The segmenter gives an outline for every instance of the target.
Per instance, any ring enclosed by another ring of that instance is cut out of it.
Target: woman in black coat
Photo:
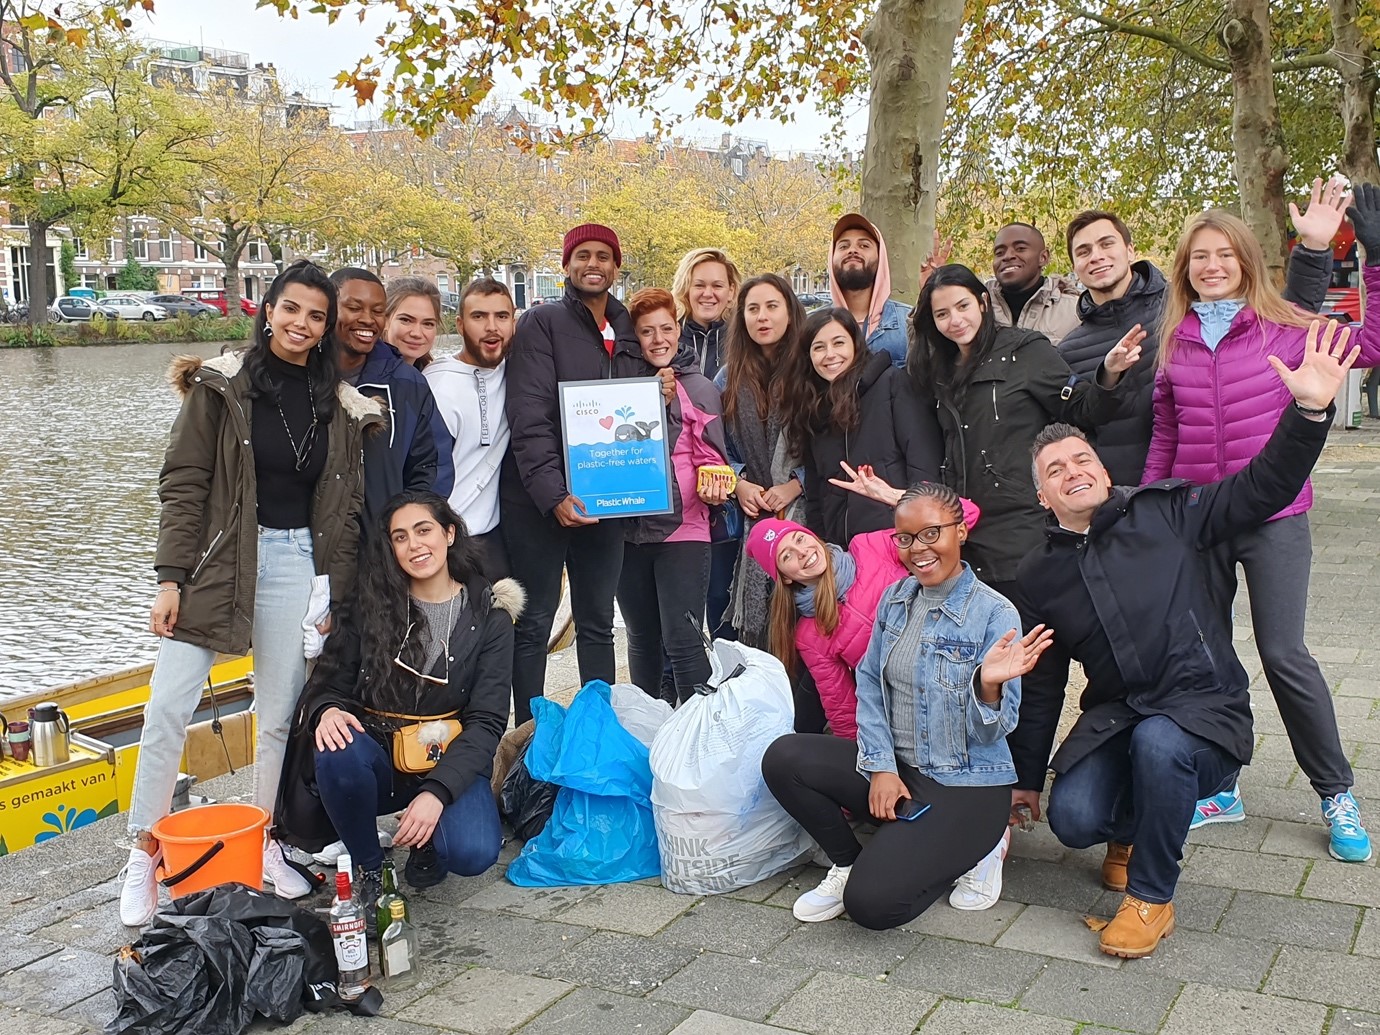
[[[931,393],[937,400],[937,416],[945,440],[943,480],[980,508],[982,519],[965,544],[964,556],[979,579],[1011,599],[1019,560],[1044,540],[1045,517],[1032,479],[1030,449],[1037,433],[1050,423],[1064,422],[1089,430],[1121,414],[1128,394],[1117,390],[1122,374],[1139,360],[1144,332],[1137,326],[1110,350],[1093,380],[1079,380],[1043,333],[996,326],[987,290],[969,267],[953,264],[941,267],[926,281],[912,318],[912,341],[907,368],[917,391]],[[864,471],[861,477],[834,479],[838,485],[894,504],[903,486],[884,487],[872,471]]]
[[[411,848],[404,876],[417,889],[439,883],[449,872],[478,875],[496,862],[503,838],[489,780],[495,749],[507,723],[515,620],[525,599],[521,586],[509,579],[490,585],[479,573],[476,552],[458,515],[435,493],[411,491],[395,496],[382,515],[378,535],[370,536],[357,591],[299,705],[296,736],[311,739],[293,758],[306,772],[297,774],[280,818],[292,841],[308,839],[321,818],[303,809],[303,784],[314,780],[319,801],[359,871],[363,897],[376,887],[383,858],[374,827],[377,815],[403,811],[393,845]]]
[[[855,319],[846,308],[834,307],[812,313],[787,356],[782,385],[781,417],[793,454],[801,457],[805,471],[806,525],[824,540],[846,546],[855,535],[893,527],[893,507],[832,485],[827,479],[842,474],[841,464],[870,466],[879,477],[902,487],[922,481],[937,481],[943,457],[943,441],[932,402],[921,399],[904,371],[893,366],[889,354],[869,351]]]

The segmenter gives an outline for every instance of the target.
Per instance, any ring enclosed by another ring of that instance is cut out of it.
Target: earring
[[[265,334],[267,338],[271,338],[273,334],[273,330],[271,326],[266,326],[265,330]]]
[[[448,545],[454,545],[454,538],[449,538],[448,541]]]

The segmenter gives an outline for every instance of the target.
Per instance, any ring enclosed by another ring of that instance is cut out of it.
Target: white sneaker
[[[158,902],[158,885],[156,875],[156,866],[163,856],[161,845],[152,856],[137,847],[132,848],[128,862],[117,878],[123,881],[119,903],[120,920],[127,927],[141,927],[150,922],[157,910]]]
[[[949,898],[950,905],[956,909],[970,911],[986,910],[997,903],[1001,894],[1003,864],[1009,842],[1009,828],[990,853],[972,869],[959,878]]]
[[[286,861],[283,854],[283,847],[278,841],[271,841],[263,852],[264,879],[273,883],[275,895],[285,899],[297,899],[308,895],[313,889],[312,884]]]
[[[314,853],[310,856],[315,862],[323,866],[336,867],[340,856],[348,851],[342,841],[336,841],[326,846],[319,852]],[[392,847],[393,840],[391,835],[385,831],[379,830],[377,834],[380,847],[386,850]]]
[[[851,871],[851,866],[845,867],[834,865],[817,887],[801,895],[794,903],[793,914],[796,919],[805,922],[820,922],[836,918],[844,912],[843,894]]]

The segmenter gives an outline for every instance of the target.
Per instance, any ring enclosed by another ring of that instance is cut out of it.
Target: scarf
[[[742,477],[765,487],[785,483],[799,465],[799,460],[788,452],[786,439],[776,414],[770,412],[764,420],[759,413],[751,390],[745,385],[738,394],[736,417],[730,432],[744,466]],[[731,612],[740,640],[749,646],[765,649],[769,619],[769,603],[774,581],[763,569],[746,555],[746,529],[742,539],[732,587]],[[804,497],[802,493],[781,515],[789,520],[804,521]]]
[[[833,544],[826,544],[833,569],[837,593],[837,598],[840,603],[844,602],[848,591],[856,580],[856,562],[852,555]],[[794,591],[796,608],[802,617],[812,618],[816,615],[815,598],[816,584],[798,586]]]
[[[890,297],[892,287],[887,246],[879,231],[877,236],[878,258],[866,322],[862,329],[865,341],[879,328],[883,309]],[[849,308],[841,290],[834,281],[831,257],[830,268],[830,290],[833,303],[836,307]]]
[[[1214,352],[1228,331],[1236,315],[1245,308],[1245,299],[1230,299],[1209,302],[1197,301],[1191,303],[1191,308],[1199,316],[1201,334],[1205,345]]]

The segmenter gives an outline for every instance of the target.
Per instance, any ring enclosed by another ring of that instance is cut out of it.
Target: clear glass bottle
[[[376,913],[376,934],[380,944],[387,929],[392,923],[391,906],[394,901],[402,902],[404,907],[404,918],[410,922],[410,909],[406,900],[399,889],[395,867],[391,860],[385,859],[382,869],[382,891],[375,905]]]
[[[369,961],[366,935],[367,923],[366,914],[354,898],[348,869],[337,872],[336,881],[337,898],[331,907],[329,924],[338,966],[337,995],[346,1002],[357,1000],[365,993],[369,974]]]
[[[399,898],[390,904],[391,922],[380,939],[380,964],[388,990],[396,990],[410,987],[418,980],[420,963],[419,943],[416,929],[406,918],[406,904]]]

